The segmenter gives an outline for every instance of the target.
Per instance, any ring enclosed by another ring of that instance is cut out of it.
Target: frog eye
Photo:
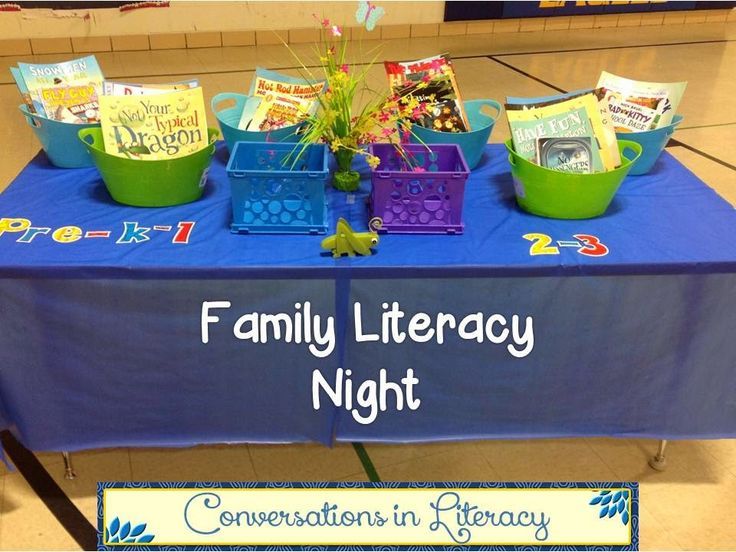
[[[377,245],[378,241],[378,239],[376,238],[372,238],[371,240],[371,244],[373,245]]]

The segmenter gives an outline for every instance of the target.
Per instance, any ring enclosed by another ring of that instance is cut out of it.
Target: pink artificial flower
[[[340,71],[347,74],[349,69],[348,65],[346,64],[342,64],[340,68]]]
[[[412,114],[412,118],[416,120],[421,118],[424,112],[420,107],[418,107],[413,109]]]
[[[401,136],[401,142],[404,143],[409,143],[410,139],[411,133],[408,129],[406,129],[402,131]]]
[[[418,166],[413,168],[413,172],[426,172],[426,169],[422,167],[418,167]]]
[[[378,116],[379,121],[383,123],[388,122],[390,119],[390,114],[384,111],[381,111]]]
[[[396,129],[394,128],[388,127],[382,129],[382,133],[383,137],[388,137],[395,133],[396,131]]]
[[[342,28],[337,25],[333,25],[332,28],[332,33],[334,37],[341,37],[342,35]],[[328,22],[327,21],[329,27],[329,20]]]
[[[335,46],[331,46],[327,51],[328,55],[335,55],[336,51],[336,50]]]

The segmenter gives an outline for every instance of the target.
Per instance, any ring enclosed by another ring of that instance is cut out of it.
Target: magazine
[[[249,94],[250,98],[290,98],[301,105],[308,103],[308,108],[302,116],[302,119],[316,112],[318,105],[318,97],[324,90],[327,84],[326,80],[312,81],[283,74],[278,72],[265,69],[258,67],[250,88]],[[252,102],[247,102],[238,125],[240,130],[253,130],[264,121],[260,120],[256,125],[251,124],[256,112],[260,108],[261,102]],[[267,112],[265,105],[260,112]]]
[[[679,82],[669,83],[638,81],[625,78],[603,71],[598,81],[597,88],[602,89],[603,97],[609,107],[616,132],[638,132],[652,130],[669,125],[672,121],[686,88],[687,82]]]
[[[207,147],[208,137],[205,106],[202,89],[198,87],[154,95],[100,96],[100,119],[106,152],[116,156],[148,160],[173,159],[188,155]]]
[[[522,157],[537,164],[565,172],[584,173],[599,172],[615,168],[615,161],[611,159],[605,144],[605,135],[596,97],[591,93],[582,96],[544,106],[529,108],[525,106],[507,104],[506,107],[515,151]]]
[[[403,102],[409,102],[413,98],[429,105],[428,116],[421,118],[417,123],[428,128],[441,131],[452,132],[470,131],[470,126],[462,102],[451,59],[447,53],[418,60],[401,62],[385,61],[384,65],[391,90],[400,97]]]
[[[282,95],[267,95],[266,97],[261,98],[249,124],[247,130],[266,132],[278,129],[298,123],[308,116],[314,104],[314,100]]]
[[[50,64],[40,64],[18,63],[18,71],[28,92],[35,112],[48,118],[52,118],[53,113],[47,113],[44,107],[42,89],[56,89],[79,85],[93,86],[96,92],[94,102],[98,101],[96,97],[104,78],[94,55],[65,62]],[[97,120],[96,115],[90,119]]]
[[[181,90],[191,88],[195,88],[199,86],[199,82],[196,78],[191,80],[176,83],[156,84],[124,83],[109,81],[103,81],[102,86],[102,93],[105,95],[138,95],[161,94],[175,90]]]

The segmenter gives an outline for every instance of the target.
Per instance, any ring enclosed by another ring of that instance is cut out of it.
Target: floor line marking
[[[370,481],[376,483],[380,483],[381,480],[379,475],[363,444],[359,442],[353,442],[352,445]]]

